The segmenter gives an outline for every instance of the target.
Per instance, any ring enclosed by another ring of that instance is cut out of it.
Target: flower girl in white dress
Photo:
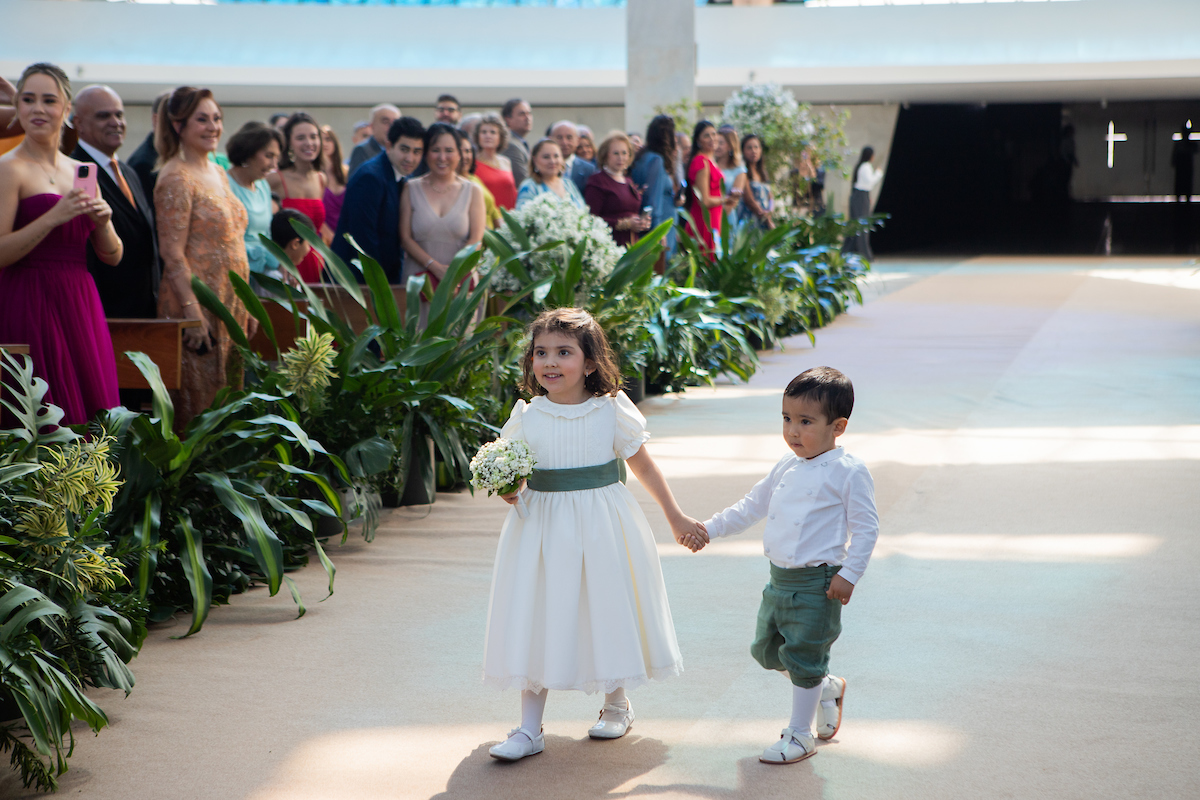
[[[503,497],[511,505],[524,498],[523,514],[511,509],[501,531],[494,569],[484,656],[484,681],[501,687],[522,689],[522,724],[489,751],[493,757],[512,762],[543,751],[542,720],[548,689],[606,693],[599,722],[588,731],[591,738],[612,739],[625,735],[635,717],[624,691],[651,680],[679,674],[682,666],[655,542],[643,511],[623,482],[625,461],[666,514],[677,542],[696,551],[709,540],[698,522],[682,513],[663,476],[642,445],[648,437],[643,416],[620,389],[620,372],[602,329],[585,310],[567,308],[544,312],[528,327],[523,387],[534,399],[517,402],[501,436],[528,442],[536,457],[535,473],[520,491]]]

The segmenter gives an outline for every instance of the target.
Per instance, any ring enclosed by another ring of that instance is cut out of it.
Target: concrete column
[[[696,95],[695,84],[696,56],[695,33],[695,0],[627,0],[627,80],[625,94],[625,130],[642,132],[653,115],[655,106],[665,106],[683,99],[694,100]]]

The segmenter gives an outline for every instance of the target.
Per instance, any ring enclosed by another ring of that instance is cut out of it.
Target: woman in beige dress
[[[163,260],[163,276],[159,295],[158,314],[162,318],[199,320],[200,326],[184,329],[181,389],[172,393],[177,429],[210,406],[219,390],[225,386],[242,387],[242,363],[222,322],[199,305],[191,286],[192,277],[200,278],[218,297],[249,336],[257,327],[235,294],[227,273],[231,271],[248,280],[249,268],[243,238],[247,223],[246,209],[230,189],[225,172],[208,157],[217,150],[223,128],[221,110],[208,89],[178,87],[160,106],[155,135],[160,170],[154,193],[160,252]]]
[[[427,131],[425,137],[425,158],[430,172],[420,177],[408,181],[401,196],[400,213],[400,235],[406,254],[403,271],[404,278],[428,274],[435,286],[445,275],[450,263],[458,252],[469,245],[479,246],[485,229],[485,203],[481,188],[458,174],[462,153],[463,134],[455,128],[445,123],[434,123]]]

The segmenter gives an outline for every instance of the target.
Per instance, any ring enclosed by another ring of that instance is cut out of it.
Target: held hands
[[[702,523],[692,518],[684,516],[671,522],[672,533],[677,543],[688,548],[693,553],[698,552],[710,541],[707,532]]]
[[[830,586],[826,593],[827,599],[839,600],[844,606],[849,602],[855,585],[838,575],[834,575],[831,581]]]

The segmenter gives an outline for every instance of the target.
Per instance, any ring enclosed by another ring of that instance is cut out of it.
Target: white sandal
[[[759,760],[765,763],[774,764],[790,764],[806,759],[816,754],[816,747],[813,737],[803,735],[791,727],[783,729],[781,733],[781,740],[764,750]]]
[[[822,689],[821,701],[818,706],[815,722],[815,730],[818,738],[822,740],[832,739],[838,732],[842,720],[843,702],[846,689],[846,679],[829,675],[827,681]]]

